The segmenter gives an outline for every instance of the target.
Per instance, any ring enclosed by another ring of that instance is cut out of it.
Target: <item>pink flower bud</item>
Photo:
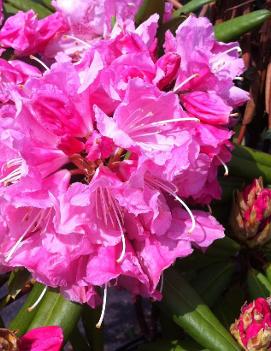
[[[237,237],[241,241],[245,242],[248,246],[252,247],[266,243],[271,237],[270,227],[271,213],[271,189],[264,189],[262,179],[260,178],[254,180],[252,184],[248,185],[242,192],[236,191],[235,197],[231,214],[230,222],[233,235]]]
[[[249,351],[266,351],[271,350],[271,318],[270,299],[259,298],[251,303],[242,307],[240,317],[231,325],[230,330],[232,334],[243,348],[244,350]]]

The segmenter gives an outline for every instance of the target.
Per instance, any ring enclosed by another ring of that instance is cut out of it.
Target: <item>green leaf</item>
[[[233,154],[231,160],[229,164],[229,171],[231,175],[239,176],[245,178],[243,179],[252,180],[255,178],[259,178],[261,175],[266,183],[271,183],[271,168],[268,166],[263,164],[263,163],[253,160],[249,160],[245,158],[242,158]]]
[[[13,299],[15,299],[25,286],[28,281],[30,281],[31,277],[31,274],[25,269],[17,269],[11,272],[8,282],[8,295]]]
[[[226,329],[222,325],[207,306],[202,300],[191,286],[174,270],[168,270],[165,275],[164,297],[160,307],[164,310],[173,315],[174,321],[180,326],[196,341],[201,345],[207,348],[211,351],[229,351],[240,350],[240,349]]]
[[[243,34],[249,32],[263,24],[270,16],[271,12],[267,10],[259,10],[232,19],[216,25],[215,28],[215,33],[216,37],[219,41],[228,42],[239,38]]]
[[[271,263],[268,263],[265,268],[265,274],[269,282],[271,283]]]
[[[160,20],[162,19],[164,11],[165,3],[165,1],[163,0],[144,0],[137,14],[136,15],[136,22],[138,25],[140,24],[149,18],[152,14],[156,13],[160,15]]]
[[[43,284],[36,283],[29,294],[26,300],[26,301],[14,319],[10,322],[9,327],[9,329],[16,331],[17,331],[19,336],[24,334],[28,329],[28,327],[37,312],[37,309],[32,310],[34,311],[29,312],[28,309],[30,307],[35,303],[41,294],[44,288]]]
[[[191,282],[191,284],[196,291],[209,306],[213,306],[217,300],[222,294],[229,285],[236,268],[236,267],[233,261],[228,261],[230,262],[219,263],[213,266],[208,267],[205,269],[199,272],[197,280]]]
[[[83,309],[82,316],[82,320],[88,342],[90,343],[92,351],[104,351],[104,347],[103,328],[97,329],[96,325],[99,319],[101,311],[100,308],[95,309],[91,309],[89,306],[85,305]]]
[[[174,12],[173,16],[176,17],[180,16],[182,14],[188,14],[197,10],[203,6],[207,4],[216,2],[216,0],[192,0],[179,9]]]
[[[4,1],[4,3],[5,6],[12,6],[12,8],[16,8],[18,12],[19,10],[23,11],[27,11],[31,9],[33,9],[38,15],[41,18],[45,17],[53,13],[52,12],[47,6],[45,6],[40,2],[32,0],[8,0]]]
[[[254,269],[250,269],[248,273],[247,280],[247,285],[248,289],[249,297],[253,300],[259,297],[266,297],[270,296],[271,292],[271,285],[267,278],[261,273],[257,271]]]
[[[233,154],[237,157],[243,158],[252,161],[256,161],[254,162],[259,163],[268,167],[271,167],[271,155],[260,151],[258,151],[248,147],[237,145],[235,143],[234,147]]]
[[[44,326],[51,326],[53,325],[60,326],[63,330],[66,341],[73,329],[76,325],[80,317],[82,310],[82,305],[77,304],[67,300],[60,294],[55,290],[49,289],[46,293],[39,305],[37,307],[38,310],[36,314],[28,328],[28,330],[39,327]]]

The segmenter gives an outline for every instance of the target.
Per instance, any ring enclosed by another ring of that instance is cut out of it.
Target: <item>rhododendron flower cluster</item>
[[[72,300],[95,306],[100,300],[96,287],[118,286],[140,295],[160,299],[159,284],[163,271],[177,260],[192,253],[194,248],[206,248],[215,240],[224,237],[224,229],[207,210],[191,210],[194,205],[208,205],[212,199],[219,199],[221,191],[217,179],[218,168],[231,158],[231,131],[227,128],[233,110],[247,99],[247,93],[234,86],[233,79],[244,70],[237,43],[219,43],[215,39],[211,23],[205,18],[190,17],[180,25],[175,35],[166,32],[163,55],[158,56],[158,41],[156,37],[159,17],[156,13],[136,28],[133,19],[141,1],[105,1],[66,1],[56,0],[55,4],[57,12],[39,21],[33,11],[20,12],[6,21],[0,32],[0,41],[3,48],[13,48],[17,57],[9,61],[0,59],[1,78],[0,161],[0,199],[1,233],[0,257],[2,272],[17,267],[26,267],[32,273],[34,278],[48,286],[58,287],[63,294]],[[113,14],[117,22],[112,25]]]

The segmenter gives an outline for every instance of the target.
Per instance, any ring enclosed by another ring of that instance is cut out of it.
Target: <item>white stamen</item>
[[[73,39],[73,40],[78,42],[88,47],[89,48],[91,48],[91,45],[90,44],[86,42],[81,39],[71,35],[64,35],[65,38],[68,38]]]
[[[122,230],[121,234],[122,248],[122,249],[121,253],[119,257],[116,261],[118,263],[122,262],[123,259],[125,255],[126,251],[126,241],[124,233],[120,225],[121,232]]]
[[[39,64],[45,68],[45,70],[50,71],[49,67],[42,61],[36,57],[32,55],[30,55],[30,59],[34,60],[39,63]]]
[[[192,212],[185,202],[177,195],[176,194],[177,188],[172,184],[163,184],[163,182],[157,179],[151,178],[153,179],[149,179],[149,183],[161,188],[161,189],[165,191],[172,196],[183,206],[188,213],[191,219],[192,225],[191,223],[191,227],[188,231],[189,235],[190,234],[194,231],[196,225],[196,221],[194,216]],[[174,187],[174,190],[169,187]]]
[[[192,121],[199,122],[201,121],[197,118],[195,117],[189,117],[185,118],[180,118],[165,120],[151,123],[150,125],[152,126],[163,125],[168,123],[181,122]]]
[[[191,227],[188,231],[189,234],[191,234],[194,230],[196,226],[196,223],[195,218],[191,210],[190,209],[183,200],[174,193],[170,194],[179,202],[180,202],[185,209],[188,213],[190,217],[192,222]]]
[[[96,325],[96,328],[100,328],[103,322],[105,314],[106,303],[107,301],[107,284],[105,284],[103,298],[102,309],[101,314],[99,320]]]
[[[216,156],[219,161],[220,161],[223,166],[225,171],[224,176],[228,176],[229,175],[229,171],[228,167],[225,163],[220,157],[221,156],[216,155],[218,156]]]
[[[4,178],[0,179],[0,184],[4,182],[4,186],[10,184],[16,183],[21,177],[23,172],[23,160],[20,158],[16,158],[6,162],[2,167],[1,170],[3,172],[9,168],[16,166],[19,166],[16,168],[6,176]]]
[[[234,79],[234,80],[239,81],[244,81],[244,78],[240,76],[236,76]]]
[[[217,56],[216,54],[215,60],[216,60],[220,57],[229,53],[233,52],[234,51],[238,51],[236,52],[241,53],[242,51],[242,49],[238,46],[234,46],[236,47],[233,47],[225,51],[220,53]]]
[[[43,298],[48,288],[47,286],[46,286],[41,293],[37,300],[36,300],[34,304],[27,309],[29,313],[30,312],[32,311],[36,308]]]
[[[148,124],[141,124],[136,127],[133,128],[131,132],[134,134],[135,132],[139,132],[140,131],[145,130],[148,128],[153,128],[153,127],[166,125],[168,123],[184,122],[191,121],[196,122],[200,122],[200,120],[198,118],[194,117],[189,117],[185,118],[178,118],[166,120],[156,121],[158,122],[152,122]],[[141,135],[136,135],[136,137],[141,136],[144,134],[139,134]],[[149,134],[147,133],[143,135],[152,135],[151,133]],[[155,134],[158,132],[154,132]]]
[[[231,112],[230,117],[239,117],[239,113],[237,112],[236,113],[232,113]]]
[[[192,75],[185,80],[176,87],[173,90],[174,93],[176,93],[186,84],[190,81],[199,76],[199,75],[200,74],[196,73]]]
[[[7,263],[11,258],[12,256],[18,248],[26,235],[28,234],[32,227],[35,222],[40,219],[41,216],[42,218],[42,211],[39,211],[38,213],[27,228],[15,244],[8,253],[5,260]]]
[[[212,214],[212,209],[210,205],[208,203],[207,207],[210,214]]]

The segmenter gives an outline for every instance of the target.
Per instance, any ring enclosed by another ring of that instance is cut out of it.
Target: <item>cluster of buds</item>
[[[256,179],[241,192],[237,191],[235,195],[234,201],[231,214],[230,222],[232,234],[241,241],[246,243],[249,247],[253,247],[264,244],[271,239],[271,228],[270,224],[271,216],[271,189],[267,189],[263,187],[263,182],[261,178]]]
[[[231,325],[230,330],[232,334],[245,351],[271,351],[271,318],[270,299],[259,298],[251,303],[243,306],[239,318]]]

